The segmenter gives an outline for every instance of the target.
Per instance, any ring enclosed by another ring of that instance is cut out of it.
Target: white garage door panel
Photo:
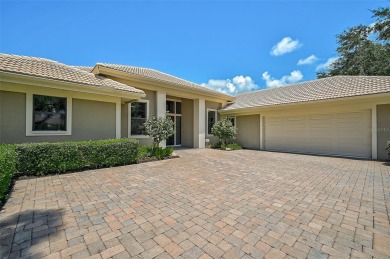
[[[265,149],[270,150],[319,154],[334,155],[358,157],[371,158],[371,114],[370,110],[363,110],[363,111],[344,113],[320,114],[301,116],[265,117]]]

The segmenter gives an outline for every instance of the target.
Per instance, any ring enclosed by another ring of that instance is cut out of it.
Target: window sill
[[[130,135],[129,138],[142,138],[145,139],[150,137],[147,135]]]
[[[27,131],[26,136],[68,136],[72,135],[71,132],[65,131],[56,131],[52,132],[40,131],[35,131],[33,132],[28,132]]]

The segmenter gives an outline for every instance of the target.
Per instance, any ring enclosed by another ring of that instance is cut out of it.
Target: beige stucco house
[[[151,143],[151,139],[144,133],[143,124],[148,116],[170,116],[175,124],[175,135],[161,145],[182,146],[200,148],[205,147],[206,138],[213,139],[210,133],[211,127],[217,118],[217,111],[235,98],[233,97],[184,80],[151,69],[127,66],[104,64],[98,64],[92,68],[70,66],[46,59],[4,54],[0,54],[0,143],[11,143],[91,140],[127,137],[139,139],[141,144]]]
[[[223,117],[231,117],[238,129],[237,142],[250,149],[342,156],[373,159],[387,159],[385,142],[390,139],[390,77],[342,76],[316,80],[277,88],[246,93],[233,97],[152,69],[129,66],[99,63],[92,67],[74,67],[45,59],[4,54],[0,54],[0,143],[13,143],[58,141],[92,140],[110,138],[130,137],[139,139],[141,144],[148,144],[151,140],[145,133],[142,126],[148,116],[170,116],[175,124],[175,135],[161,145],[203,148],[207,139],[216,140],[211,134],[211,128],[215,121]]]

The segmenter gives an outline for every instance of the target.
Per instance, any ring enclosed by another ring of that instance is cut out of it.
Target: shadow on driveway
[[[63,213],[61,210],[29,210],[21,213],[17,213],[0,218],[0,258],[10,258],[22,256],[22,257],[28,254],[39,256],[39,249],[46,247],[44,243],[49,242],[49,237],[52,238],[56,237],[57,226],[61,226]]]

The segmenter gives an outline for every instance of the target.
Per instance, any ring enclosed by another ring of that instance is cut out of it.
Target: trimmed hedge
[[[390,141],[388,141],[387,143],[388,157],[390,161]]]
[[[77,171],[85,169],[92,169],[108,167],[131,164],[137,162],[139,142],[134,139],[114,139],[94,141],[72,142],[48,143],[30,143],[17,145],[15,149],[17,156],[16,168],[20,175],[42,175],[56,173],[62,173],[68,171]]]
[[[13,145],[0,145],[0,207],[2,204],[2,202],[6,197],[8,193],[11,183],[13,175],[16,169],[15,170],[16,159],[15,146]]]

